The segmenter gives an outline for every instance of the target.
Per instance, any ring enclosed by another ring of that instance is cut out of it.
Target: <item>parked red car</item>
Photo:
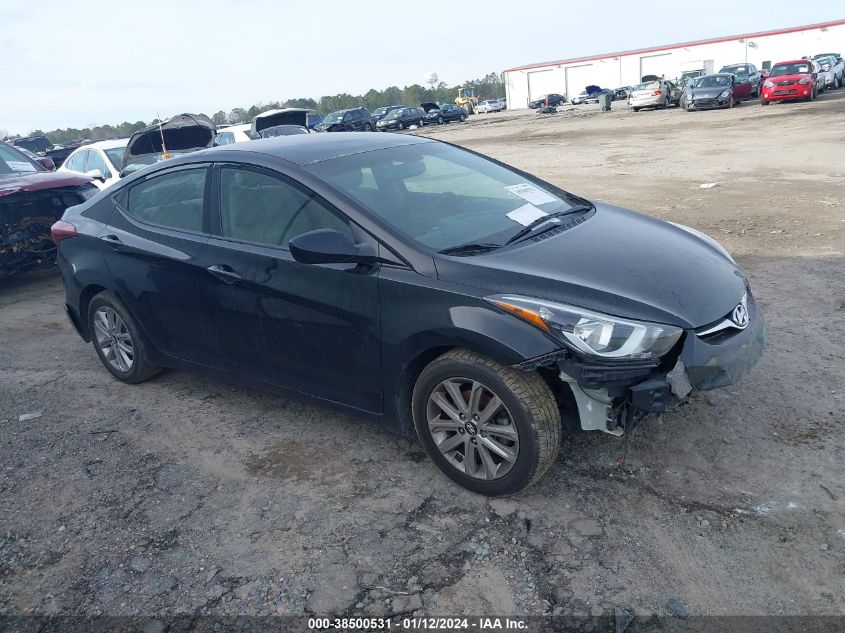
[[[70,172],[48,171],[44,165],[49,159],[32,160],[16,148],[4,142],[0,142],[0,279],[43,265],[55,264],[55,247],[51,240],[50,226],[59,219],[67,208],[80,204],[99,192],[87,176]]]
[[[780,101],[802,99],[810,102],[817,97],[818,93],[817,63],[806,59],[780,62],[771,67],[768,78],[764,81],[761,93],[761,105],[766,106],[772,101]]]

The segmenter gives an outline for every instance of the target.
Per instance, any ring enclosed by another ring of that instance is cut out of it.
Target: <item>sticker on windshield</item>
[[[27,162],[19,161],[6,161],[9,168],[16,172],[36,172],[37,170],[35,166]]]
[[[507,186],[504,188],[517,196],[525,200],[532,205],[540,205],[558,201],[555,197],[540,189],[528,183],[523,183],[515,185]]]
[[[531,204],[528,203],[508,213],[506,216],[524,226],[527,226],[538,219],[549,215]]]

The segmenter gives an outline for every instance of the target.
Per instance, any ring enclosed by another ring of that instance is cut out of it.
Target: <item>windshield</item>
[[[646,90],[653,90],[661,88],[658,82],[645,82],[647,83],[642,83],[634,87],[633,91]]]
[[[341,121],[343,117],[344,112],[331,112],[324,118],[323,123],[328,124],[332,124],[337,123]]]
[[[374,109],[373,114],[375,116],[380,116],[384,114],[388,111],[388,108],[384,107]]]
[[[390,119],[397,118],[403,114],[405,110],[401,109],[396,109],[390,111],[385,118]]]
[[[319,176],[357,201],[374,215],[394,227],[398,232],[428,248],[438,251],[469,243],[487,243],[502,244],[532,222],[549,214],[567,210],[583,202],[547,185],[538,184],[503,166],[459,148],[437,143],[422,143],[360,153],[315,164],[310,168]]]
[[[729,75],[711,75],[709,76],[704,76],[699,78],[694,81],[694,87],[699,88],[717,88],[731,86],[731,80]]]
[[[119,147],[104,150],[109,160],[114,166],[118,166],[122,164],[125,150],[125,147]]]
[[[0,143],[0,175],[5,175],[23,173],[32,173],[42,170],[24,155],[11,147],[5,143]]]
[[[769,76],[774,77],[795,74],[805,74],[813,72],[812,71],[810,62],[795,62],[797,63],[780,64],[776,64],[772,69]]]

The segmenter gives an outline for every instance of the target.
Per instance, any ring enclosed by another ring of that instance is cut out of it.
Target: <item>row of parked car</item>
[[[49,228],[62,214],[67,207],[79,204],[98,191],[111,186],[129,174],[172,157],[215,146],[273,137],[324,132],[395,130],[465,121],[469,115],[465,109],[455,104],[424,103],[419,106],[396,105],[379,108],[371,113],[364,107],[340,110],[323,117],[314,110],[298,108],[275,109],[261,113],[249,122],[218,127],[205,115],[185,113],[141,129],[128,138],[94,142],[87,140],[59,148],[44,137],[19,139],[9,142],[0,142],[0,278],[54,262],[54,248],[50,239]],[[481,111],[496,111],[504,107],[503,103],[481,101]]]
[[[845,63],[839,53],[823,53],[812,57],[775,63],[770,69],[758,70],[754,64],[742,63],[725,66],[716,73],[684,76],[678,81],[652,75],[642,76],[642,82],[636,86],[607,89],[594,85],[588,86],[580,94],[569,99],[562,94],[547,94],[528,103],[530,108],[545,111],[567,104],[598,103],[601,95],[608,95],[612,101],[626,99],[630,108],[635,112],[645,108],[667,108],[674,105],[688,111],[731,107],[750,98],[759,98],[762,106],[774,101],[801,99],[811,101],[826,90],[840,88],[845,82]]]

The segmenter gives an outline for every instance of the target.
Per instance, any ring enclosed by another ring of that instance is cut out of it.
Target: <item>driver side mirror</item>
[[[95,168],[86,172],[86,174],[93,179],[99,180],[103,182],[107,179],[99,168]]]
[[[368,244],[355,245],[348,237],[333,229],[318,229],[294,237],[289,243],[289,248],[293,257],[297,262],[305,264],[349,263],[364,264],[372,264],[377,263],[379,259],[373,247]]]
[[[47,157],[38,157],[37,162],[49,171],[55,171],[56,167],[55,163],[51,158]]]

